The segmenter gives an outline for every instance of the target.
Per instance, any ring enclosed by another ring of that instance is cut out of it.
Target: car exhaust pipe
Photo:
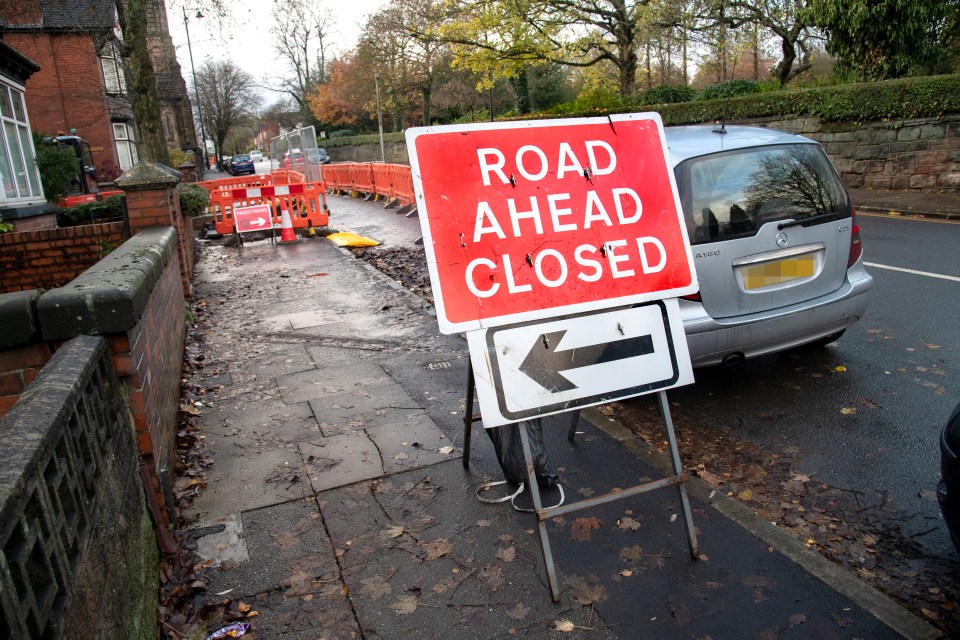
[[[743,362],[745,358],[743,354],[739,352],[735,352],[727,355],[723,358],[722,363],[725,366],[734,366],[739,364]]]

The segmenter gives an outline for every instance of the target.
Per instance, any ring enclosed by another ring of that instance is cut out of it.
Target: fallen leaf
[[[630,562],[634,563],[639,561],[643,556],[643,551],[640,545],[634,545],[629,547],[625,547],[620,550],[619,555],[620,559],[625,562]]]
[[[745,489],[738,494],[738,498],[742,500],[751,500],[753,497],[753,492],[749,489]]]
[[[407,615],[415,612],[418,604],[417,597],[413,595],[402,595],[390,606],[395,610],[398,615]]]
[[[405,531],[403,525],[392,525],[383,532],[383,535],[389,538],[396,538],[402,535]]]
[[[847,370],[846,366],[839,365],[834,368],[835,373],[836,372],[846,372]]]
[[[553,630],[561,632],[573,632],[576,627],[571,621],[564,619],[554,621]]]
[[[627,569],[624,570],[620,571],[618,575],[625,577],[630,577],[635,573],[631,570]]]
[[[527,606],[520,602],[517,602],[514,606],[506,611],[507,616],[515,620],[523,620],[529,613],[531,609]]]
[[[806,614],[801,613],[797,613],[790,616],[788,621],[791,626],[797,626],[804,623],[807,617]]]
[[[617,525],[619,529],[637,531],[641,527],[640,523],[636,520],[630,517],[624,517],[618,521]]]
[[[573,575],[567,579],[566,584],[574,590],[574,598],[577,603],[583,606],[589,606],[596,602],[602,602],[606,600],[608,596],[603,585],[599,583],[595,577],[588,579],[583,578],[579,576]]]
[[[444,454],[448,454],[452,453],[455,449],[451,446],[445,446],[438,449],[438,453]]]
[[[516,556],[516,552],[515,547],[511,546],[506,548],[499,548],[496,555],[497,559],[501,560],[502,562],[509,563],[514,561]]]
[[[574,520],[571,526],[571,539],[582,542],[591,540],[591,530],[600,528],[601,522],[595,518],[579,518]]]
[[[179,409],[181,412],[186,413],[190,415],[196,416],[200,415],[200,411],[196,407],[192,405],[180,405]]]
[[[384,580],[382,576],[375,576],[361,580],[362,587],[360,591],[374,599],[392,594],[392,588],[389,583]]]
[[[445,537],[433,542],[421,543],[422,548],[427,551],[427,560],[435,560],[446,555],[453,550],[453,545]]]

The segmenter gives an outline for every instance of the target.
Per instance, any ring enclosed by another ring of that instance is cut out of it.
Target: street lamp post
[[[379,137],[381,152],[381,159],[385,164],[385,155],[383,135],[382,117],[380,101],[379,80],[380,76],[379,72],[375,72],[375,82],[376,96]]]
[[[203,119],[198,86],[197,81],[188,26],[188,19],[185,8],[186,7],[182,7],[183,19],[187,39],[188,49],[195,92],[197,113],[200,121],[200,125],[202,141],[200,145],[201,149],[202,159],[201,172],[198,178],[202,178],[203,173],[208,169],[205,129]],[[195,18],[201,18],[204,16],[198,9]]]

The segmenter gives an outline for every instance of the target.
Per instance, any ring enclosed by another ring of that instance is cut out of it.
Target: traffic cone
[[[281,236],[279,242],[281,244],[285,244],[297,242],[298,240],[293,228],[289,212],[285,209],[281,209]]]

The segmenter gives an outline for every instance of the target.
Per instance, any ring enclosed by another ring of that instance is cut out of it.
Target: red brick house
[[[90,144],[101,179],[112,179],[137,162],[133,114],[128,100],[121,56],[123,49],[118,25],[121,8],[117,0],[5,0],[0,7],[0,29],[4,41],[40,65],[40,70],[32,78],[27,102],[33,128],[46,134],[69,133],[73,130]]]
[[[40,65],[40,70],[31,79],[31,91],[27,99],[33,128],[47,134],[74,132],[89,143],[100,181],[112,180],[138,162],[136,146],[137,130],[129,99],[124,67],[123,22],[123,0],[1,0],[0,5],[0,39]],[[164,0],[148,0],[148,43],[161,91],[161,117],[170,147],[192,147],[195,143],[194,126],[189,100],[172,45],[167,29]]]

